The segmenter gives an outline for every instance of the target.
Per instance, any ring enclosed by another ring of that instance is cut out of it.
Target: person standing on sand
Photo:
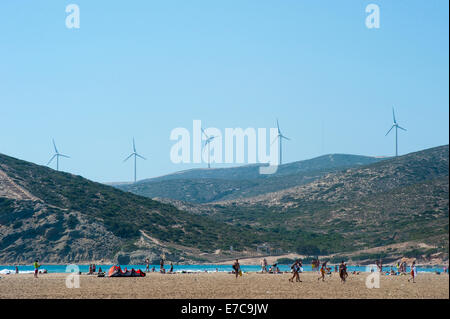
[[[165,259],[161,258],[160,263],[160,271],[161,273],[165,273],[164,266],[164,260]]]
[[[18,266],[15,266],[15,273],[18,274],[19,274],[19,271]]]
[[[38,273],[40,265],[39,266],[38,260],[35,260],[34,265],[34,277],[37,278],[38,278]]]
[[[347,272],[347,267],[343,260],[339,266],[339,272],[342,284],[343,282],[344,284],[348,275]]]
[[[325,262],[323,263],[322,264],[322,265],[320,269],[320,275],[318,279],[318,280],[322,279],[323,282],[325,277],[326,271],[326,262]]]
[[[379,260],[378,261],[377,259],[376,264],[380,273],[384,272],[383,271],[383,268],[381,259]]]
[[[173,273],[173,264],[171,261],[170,265],[170,269],[169,273]]]
[[[146,263],[146,267],[145,272],[149,272],[149,258],[146,258],[145,263]]]
[[[240,265],[238,261],[238,259],[236,259],[236,260],[232,267],[234,271],[236,278],[239,276],[240,269]]]
[[[415,283],[415,277],[417,276],[417,272],[415,263],[416,263],[414,260],[411,266],[411,268],[410,275],[411,273],[411,278],[408,279],[408,281],[409,283],[412,278],[412,282]]]

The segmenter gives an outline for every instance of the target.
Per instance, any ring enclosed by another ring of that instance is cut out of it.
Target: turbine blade
[[[390,132],[395,126],[396,125],[392,125],[392,126],[389,130],[385,135],[386,137]]]
[[[397,127],[405,131],[407,131],[405,128],[398,126]]]
[[[136,156],[142,158],[140,159],[146,160],[146,158],[136,153]]]
[[[133,150],[136,154],[135,140],[133,136]]]
[[[58,152],[54,139],[52,139],[55,152],[56,153],[58,154]]]
[[[280,131],[279,122],[277,118],[276,122],[277,120],[277,126],[278,132],[280,135]]]
[[[67,158],[69,158],[71,157],[66,155],[60,154],[57,155],[59,156]]]
[[[212,140],[213,140],[218,136],[212,136],[208,138],[205,142],[205,146],[209,144]]]
[[[123,162],[125,162],[135,154],[133,153],[129,155]]]
[[[396,122],[395,114],[394,110],[394,106],[392,109],[393,115],[393,120],[395,124]]]
[[[209,136],[208,136],[203,128],[201,128],[202,133],[203,133],[207,140],[208,138],[209,140]]]
[[[290,141],[291,139],[283,135],[280,136],[280,137]]]
[[[58,154],[54,154],[48,162],[47,165],[49,165],[57,155]]]

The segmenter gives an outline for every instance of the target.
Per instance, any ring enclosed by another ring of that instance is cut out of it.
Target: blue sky
[[[121,162],[132,150],[132,136],[136,138],[138,151],[149,160],[138,162],[138,179],[157,176],[179,170],[207,165],[175,164],[170,161],[169,152],[174,142],[169,140],[171,130],[177,127],[192,129],[192,121],[199,118],[207,128],[273,127],[278,116],[284,133],[293,140],[284,144],[284,162],[306,159],[329,153],[344,153],[370,155],[392,155],[394,151],[394,135],[384,136],[392,123],[391,108],[395,106],[399,123],[409,131],[399,134],[399,153],[403,154],[448,143],[449,123],[449,42],[448,1],[338,1],[288,0],[96,1],[79,0],[65,1],[21,1],[5,0],[0,2],[0,153],[45,165],[53,153],[51,139],[55,138],[60,151],[71,156],[70,160],[61,160],[60,169],[101,182],[127,181],[133,178],[132,162]],[[370,2],[380,6],[380,29],[369,29],[365,27],[366,7]],[[80,29],[67,29],[65,7],[72,2],[80,6]]]

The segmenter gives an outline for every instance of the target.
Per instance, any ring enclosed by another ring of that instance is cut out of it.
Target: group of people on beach
[[[407,275],[407,265],[406,261],[398,262],[396,266],[397,270],[398,271],[395,271],[393,266],[391,266],[389,271],[385,272],[383,270],[383,266],[381,260],[380,261],[376,261],[377,268],[380,273],[384,273],[386,275],[396,276],[397,275]],[[415,283],[415,279],[417,276],[416,261],[414,260],[411,265],[409,275],[410,273],[410,277],[407,281],[411,282]]]
[[[150,271],[150,262],[149,258],[146,258],[145,263],[146,265],[145,272],[156,272],[156,267],[155,269],[154,265]],[[161,258],[160,261],[160,270],[159,272],[164,274],[166,273],[166,269],[164,267],[165,262],[164,258]],[[174,271],[174,267],[172,262],[170,262],[170,268],[168,272],[169,273],[173,273]]]
[[[314,268],[319,268],[320,266],[318,281],[320,280],[325,281],[325,275],[332,275],[332,268],[327,266],[328,261],[322,262],[321,267],[320,264],[320,260],[319,259],[315,260],[312,261],[315,261]],[[348,276],[347,268],[347,264],[343,261],[342,260],[340,264],[335,266],[334,270],[339,273],[339,277],[340,277],[342,283],[345,283]]]
[[[261,265],[263,274],[264,273],[281,273],[280,269],[279,268],[277,263],[274,264],[268,268],[267,269],[268,265],[266,258],[265,258],[261,260]]]
[[[327,266],[328,261],[321,262],[318,258],[311,261],[312,271],[317,270],[319,276],[317,280],[325,281],[326,275],[332,276],[332,267]],[[292,277],[288,279],[291,282],[301,282],[300,275],[303,271],[303,263],[302,259],[297,259],[291,266]],[[342,283],[345,283],[349,275],[347,265],[343,260],[339,265],[334,265],[334,272],[339,274]],[[386,273],[386,275],[399,274],[406,274],[407,268],[407,263],[404,261],[397,263],[397,273],[395,273],[391,265],[391,271]],[[414,283],[417,276],[416,261],[413,261],[410,267],[410,278],[407,280]],[[261,273],[275,273],[272,271],[267,271],[267,260],[265,258],[261,260]],[[377,270],[381,273],[383,273],[383,265],[381,259],[376,261]],[[238,274],[237,266],[239,264],[237,259],[233,266],[233,273]],[[352,274],[358,275],[361,271],[353,271]],[[447,273],[447,267],[444,268],[444,273]]]
[[[325,281],[326,275],[332,276],[332,267],[327,266],[328,261],[321,262],[318,258],[311,261],[312,271],[317,270],[319,276],[317,280]],[[396,264],[397,271],[394,270],[393,266],[390,266],[390,270],[385,273],[383,271],[383,265],[380,259],[375,262],[377,271],[383,274],[390,275],[407,275],[407,265],[406,261],[401,261]],[[300,275],[303,271],[303,263],[302,259],[297,259],[291,266],[292,277],[289,278],[289,282],[302,282]],[[261,259],[261,272],[273,274],[282,273],[279,268],[277,262],[268,268],[268,264],[266,258]],[[339,265],[334,265],[334,272],[339,274],[342,283],[346,282],[348,276],[347,265],[343,260]],[[238,258],[232,265],[232,272],[237,278],[243,274]],[[414,283],[417,276],[416,261],[414,260],[411,265],[409,273],[411,277],[407,280]],[[37,278],[39,273],[47,273],[46,270],[39,271],[40,266],[38,259],[33,263],[34,269],[34,277]],[[88,276],[96,273],[97,268],[96,264],[90,264]],[[166,270],[164,267],[165,262],[164,258],[160,258],[160,271],[158,272],[165,274]],[[146,267],[145,272],[150,272],[150,261],[147,257],[145,261]],[[170,262],[170,270],[166,273],[174,273],[174,267],[172,262]],[[98,274],[104,274],[100,266],[98,269]],[[15,270],[16,274],[20,273],[18,268],[16,265]],[[444,267],[444,273],[448,273],[448,268]],[[154,265],[151,270],[152,272],[156,272]],[[353,271],[352,274],[359,274],[359,271]],[[375,269],[371,269],[372,273]],[[218,270],[216,267],[216,273]]]
[[[314,259],[312,262],[312,269],[318,269],[319,276],[317,279],[319,282],[320,280],[325,281],[325,275],[332,275],[332,268],[327,266],[328,261],[320,263],[320,259]],[[301,259],[297,259],[291,266],[293,277],[289,278],[289,282],[294,282],[294,278],[296,282],[302,282],[299,274],[303,272],[303,263]],[[339,275],[341,279],[341,282],[345,282],[348,276],[347,270],[347,266],[343,260],[340,265],[335,267],[335,272],[339,272]]]
[[[96,271],[97,269],[96,264],[90,264],[89,266],[89,270],[88,275],[92,275],[96,274],[101,276],[103,274],[104,276],[104,273],[101,267],[98,268],[98,272]]]

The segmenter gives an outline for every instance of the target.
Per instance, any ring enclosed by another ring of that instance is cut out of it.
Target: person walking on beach
[[[414,284],[415,282],[415,278],[417,275],[416,267],[415,263],[416,263],[414,260],[411,266],[411,268],[410,275],[411,273],[411,278],[408,279],[408,282],[410,282],[412,278],[412,281]]]
[[[266,258],[263,258],[261,261],[261,272],[263,273],[267,272],[267,262]]]
[[[149,258],[146,258],[145,263],[146,263],[146,267],[145,272],[149,272],[149,265],[150,261],[149,263]]]
[[[15,266],[15,273],[18,274],[19,274],[19,271],[18,266]]]
[[[234,271],[236,278],[239,276],[241,270],[240,269],[240,265],[238,261],[238,259],[236,259],[236,260],[232,267]]]
[[[170,268],[169,273],[173,273],[173,264],[171,261],[170,266]]]
[[[160,263],[160,271],[161,273],[165,273],[164,264],[164,260],[165,259],[161,258]]]
[[[298,261],[298,273],[296,281],[301,282],[302,282],[300,278],[300,273],[304,272],[303,271],[303,266],[302,261],[300,258]]]
[[[37,278],[38,278],[38,271],[40,266],[37,259],[36,261],[35,259],[34,266],[34,277]]]
[[[292,271],[293,275],[292,278],[289,278],[289,282],[293,282],[293,279],[296,278],[297,278],[298,274],[298,261],[296,260],[291,266]]]
[[[296,260],[294,264],[291,267],[293,273],[293,277],[288,280],[291,282],[293,282],[294,277],[296,280],[296,282],[302,282],[300,279],[299,274],[302,270],[302,264],[301,260]]]

